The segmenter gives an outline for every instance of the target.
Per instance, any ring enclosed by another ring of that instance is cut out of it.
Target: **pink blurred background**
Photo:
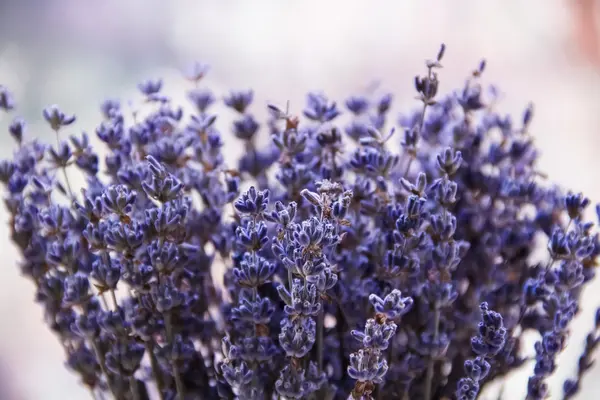
[[[23,0],[11,2],[0,2],[0,82],[14,91],[21,113],[29,122],[29,133],[48,138],[50,133],[41,119],[41,108],[54,102],[80,118],[73,131],[92,131],[101,118],[97,110],[101,100],[107,96],[137,100],[135,84],[145,78],[164,77],[167,93],[184,101],[183,91],[188,85],[181,77],[178,69],[195,59],[212,65],[205,83],[221,96],[229,89],[255,88],[255,109],[260,116],[268,100],[282,105],[289,99],[294,113],[301,109],[306,91],[318,89],[339,100],[364,89],[375,80],[395,95],[395,112],[414,107],[412,77],[423,70],[423,60],[434,55],[442,41],[448,46],[441,75],[442,93],[459,86],[482,57],[488,59],[485,81],[497,84],[505,94],[501,109],[518,114],[530,100],[537,106],[533,128],[542,154],[540,166],[555,181],[574,190],[585,192],[594,202],[600,201],[600,184],[597,180],[600,115],[600,66],[594,53],[594,33],[583,19],[574,20],[571,6],[578,0],[398,1],[210,1],[108,0],[101,2],[66,0]],[[34,287],[19,276],[13,246],[3,239],[0,250],[6,262],[0,268],[0,400],[72,400],[89,398],[74,376],[64,369],[61,348],[42,323],[42,312],[33,302]],[[585,291],[583,308],[552,384],[553,398],[560,398],[562,380],[574,373],[586,331],[591,328],[594,309],[600,305],[600,283],[596,282]],[[528,364],[524,370],[511,378],[505,399],[522,399],[532,365]],[[600,368],[587,375],[581,399],[592,399],[599,387]],[[7,135],[0,139],[0,157],[9,157],[13,146]],[[0,207],[0,237],[7,238],[6,213]],[[6,129],[9,119],[0,114],[0,129]],[[599,10],[588,11],[579,15],[598,17]],[[228,122],[220,120],[224,130]],[[232,146],[229,155],[238,150]]]

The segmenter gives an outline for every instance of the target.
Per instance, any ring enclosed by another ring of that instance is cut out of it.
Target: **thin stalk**
[[[382,400],[382,391],[381,384],[379,385],[377,385],[374,390],[374,395],[373,397],[378,400]]]
[[[316,321],[317,325],[316,327],[317,331],[316,344],[316,353],[318,369],[319,372],[322,372],[323,368],[323,346],[324,324],[324,313],[322,309],[318,316]]]
[[[140,396],[138,390],[138,386],[136,378],[132,375],[129,379],[129,384],[132,397],[133,400],[140,400]],[[114,289],[111,289],[110,292],[114,310],[118,310],[118,302],[115,293]],[[121,341],[120,340],[117,336],[117,342]],[[108,258],[110,262],[110,257],[108,257]]]
[[[388,366],[394,365],[392,364],[393,358],[393,346],[394,342],[393,337],[392,337],[389,342],[388,351]],[[377,397],[376,395],[377,400],[382,400],[383,386],[384,388],[385,382],[384,380],[383,382],[376,387],[377,391]]]
[[[410,169],[412,163],[414,159],[414,158],[411,154],[410,157],[404,172],[403,177],[406,177]]]
[[[100,293],[99,296],[103,305],[106,310],[109,310],[110,308],[107,303],[106,298],[104,295],[104,293]]]
[[[424,101],[423,107],[419,124],[419,132],[417,133],[421,134],[422,129],[424,125],[425,113],[428,105],[426,101]],[[429,77],[430,79],[430,75],[429,73]]]
[[[339,301],[337,306],[336,323],[336,330],[338,334],[339,346],[339,353],[340,361],[342,368],[342,373],[345,373],[347,366],[347,359],[345,351],[345,326],[347,325],[345,316],[340,304],[339,305]]]
[[[426,110],[428,105],[426,100],[423,101],[423,106],[421,116],[419,121],[418,130],[418,134],[421,135],[423,129],[425,117]],[[414,159],[414,155],[410,153],[410,157],[403,175],[405,178],[409,171],[411,166]],[[428,73],[428,77],[430,80],[431,76],[431,69],[429,69]]]
[[[116,296],[115,291],[111,289],[110,291],[111,295],[111,297],[113,304],[115,310],[118,310],[118,304]]]
[[[424,400],[431,400],[431,389],[434,371],[434,358],[430,355],[428,362],[427,370],[424,385]],[[436,303],[435,307],[434,318],[434,335],[433,339],[434,347],[438,340],[439,332],[440,311]]]
[[[72,190],[66,171],[66,166],[62,166],[61,168],[63,173],[68,192],[69,194],[70,200],[73,200],[74,198]],[[55,128],[55,132],[57,147],[57,153],[60,149],[60,141],[59,130]]]
[[[139,388],[137,383],[137,379],[132,375],[129,379],[130,390],[132,395],[133,400],[140,400]],[[114,289],[111,289],[110,292],[114,310],[118,310],[118,302],[115,293]],[[102,298],[107,309],[109,309],[106,301],[102,293]],[[110,256],[105,252],[109,264],[111,261]],[[116,339],[119,341],[119,338]]]
[[[256,304],[258,295],[258,291],[256,286],[255,285],[252,289],[253,297],[253,303]],[[256,337],[258,337],[258,328],[256,324],[254,324],[254,332]]]
[[[157,389],[159,396],[160,400],[165,400],[163,391],[164,387],[162,378],[162,374],[155,355],[154,352],[154,344],[152,339],[145,343],[146,351],[149,355],[153,376],[156,383]]]
[[[94,389],[91,387],[89,386],[87,387],[90,394],[93,400],[96,400],[97,399]]]
[[[129,377],[129,383],[133,400],[140,400],[140,397],[138,391],[137,379],[133,376],[133,375]]]
[[[91,344],[95,353],[97,359],[101,368],[102,373],[106,376],[108,386],[114,398],[114,399],[118,400],[120,398],[110,378],[109,370],[106,367],[104,354],[100,350],[97,344],[94,340],[91,340]]]
[[[388,350],[388,365],[392,365],[393,357],[394,343],[393,336],[392,339],[390,339]]]
[[[554,264],[555,260],[553,256],[551,254],[547,263],[545,270],[547,274],[548,273]]]
[[[445,224],[448,220],[448,210],[445,204],[441,204],[443,211],[443,220]],[[443,179],[444,184],[446,184],[448,180],[449,179],[448,174],[444,174]]]
[[[185,387],[179,371],[178,366],[174,363],[172,367],[173,373],[175,380],[177,392],[177,396],[178,400],[184,400],[185,394]],[[171,313],[170,311],[164,314],[166,332],[168,343],[172,345],[174,344],[174,340],[173,336],[171,320]]]
[[[253,304],[257,303],[258,294],[258,290],[257,286],[253,286],[252,288]],[[257,267],[258,265],[258,260],[257,253],[254,249],[252,252],[252,258],[254,266]],[[258,328],[256,324],[254,324],[254,331],[255,337],[258,337]],[[254,224],[254,229],[256,229],[256,219],[255,217]]]
[[[497,400],[502,400],[504,397],[504,395],[506,383],[503,383],[498,394]]]
[[[74,196],[73,193],[68,176],[66,171],[66,167],[63,166],[61,169],[62,169],[63,174],[67,188],[69,194],[70,200],[74,200]]]
[[[288,282],[290,295],[292,293],[293,279],[293,273],[291,268],[288,268]],[[289,242],[288,233],[288,227],[286,224],[284,227],[284,237],[283,235],[284,241],[284,247],[285,245],[286,247]]]

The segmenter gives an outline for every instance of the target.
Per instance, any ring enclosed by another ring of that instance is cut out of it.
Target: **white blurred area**
[[[414,107],[413,76],[423,72],[423,59],[434,57],[441,42],[448,44],[440,76],[442,93],[458,87],[483,56],[488,61],[484,81],[498,85],[506,95],[500,108],[518,117],[529,100],[536,104],[536,116],[532,127],[542,153],[540,166],[554,181],[573,190],[585,192],[593,201],[600,201],[600,184],[597,180],[600,121],[600,72],[582,61],[572,38],[567,0],[409,1],[214,1],[106,0],[101,2],[24,0],[0,3],[0,83],[14,90],[20,113],[29,120],[29,134],[52,139],[40,116],[42,107],[57,102],[65,112],[78,114],[79,120],[71,132],[85,130],[91,134],[100,118],[97,108],[103,98],[137,99],[135,84],[145,78],[165,77],[166,93],[183,100],[185,88],[189,86],[179,75],[179,68],[196,59],[212,66],[205,83],[220,97],[232,89],[255,88],[254,110],[263,115],[267,101],[282,105],[290,99],[292,112],[300,112],[307,90],[321,90],[337,100],[366,89],[375,79],[381,83],[381,89],[395,93],[394,113]],[[0,385],[0,400],[72,400],[89,398],[88,393],[79,386],[76,377],[63,368],[63,355],[59,345],[42,323],[42,312],[33,302],[34,286],[19,276],[16,265],[17,255],[7,239],[6,214],[3,209],[0,213],[0,251],[6,263],[0,268]],[[591,328],[593,311],[600,305],[599,282],[592,283],[584,294],[583,311],[573,327],[573,332],[552,384],[552,399],[561,398],[563,378],[573,375],[586,332]],[[505,399],[523,399],[531,363],[520,373],[512,377],[505,390]],[[593,399],[599,387],[600,368],[587,374],[579,399]],[[6,133],[0,140],[0,156],[9,157],[13,145]],[[0,114],[0,130],[5,131],[10,119]]]

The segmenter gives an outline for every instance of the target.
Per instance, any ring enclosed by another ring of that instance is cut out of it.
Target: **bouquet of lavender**
[[[322,94],[310,94],[301,119],[272,105],[267,129],[273,141],[264,148],[256,143],[260,125],[249,111],[254,92],[232,92],[224,101],[237,117],[230,130],[245,149],[235,168],[226,165],[221,137],[209,108],[216,99],[210,91],[192,88],[187,95],[197,110],[188,118],[161,90],[161,80],[139,84],[149,113],[126,115],[117,101],[105,101],[101,108],[104,119],[95,132],[108,150],[102,161],[87,134],[64,136],[76,119],[52,105],[42,114],[58,138],[55,147],[25,139],[25,123],[17,117],[8,129],[18,145],[12,160],[0,163],[0,179],[5,185],[11,239],[21,252],[20,272],[35,284],[37,301],[44,309],[47,322],[64,348],[67,367],[77,374],[94,398],[142,399],[475,399],[489,381],[502,379],[527,361],[522,354],[523,332],[536,331],[535,368],[527,386],[528,400],[547,398],[547,380],[556,368],[556,358],[565,346],[583,286],[593,278],[600,246],[593,224],[581,218],[590,200],[548,184],[536,166],[537,152],[528,130],[534,112],[529,106],[517,123],[493,110],[496,91],[485,92],[480,83],[484,62],[469,76],[464,87],[444,97],[438,97],[438,73],[445,49],[443,45],[434,61],[427,61],[425,75],[414,78],[420,109],[401,118],[401,144],[397,146],[393,129],[386,128],[392,97],[351,97],[344,103],[353,119],[342,130],[333,122],[342,111]],[[600,338],[600,313],[595,332],[590,333],[574,379],[565,382],[563,399],[574,397]],[[8,89],[0,88],[0,108],[9,113],[15,107]],[[86,178],[86,188],[75,191],[68,178],[78,169]],[[548,261],[534,262],[531,255],[536,247],[548,245]],[[197,84],[207,71],[199,66],[189,79]]]

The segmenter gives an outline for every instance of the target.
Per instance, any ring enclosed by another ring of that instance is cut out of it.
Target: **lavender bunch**
[[[418,108],[399,117],[398,136],[390,118],[391,94],[351,95],[344,103],[352,118],[343,128],[336,122],[344,110],[322,93],[310,93],[301,117],[269,104],[269,119],[263,127],[250,112],[254,97],[253,91],[231,91],[223,100],[236,116],[228,132],[236,137],[243,153],[234,165],[224,153],[222,135],[210,110],[218,96],[199,86],[208,69],[198,63],[188,76],[193,86],[187,95],[195,110],[188,115],[164,93],[161,79],[139,83],[140,105],[128,116],[115,99],[103,102],[95,137],[71,132],[77,118],[52,105],[42,113],[57,142],[48,146],[31,136],[24,121],[16,116],[7,129],[17,145],[12,159],[0,162],[11,239],[22,255],[18,268],[33,284],[47,322],[64,349],[66,363],[97,400],[107,395],[120,400],[169,399],[476,399],[490,382],[502,379],[525,364],[523,334],[532,331],[540,335],[535,347],[534,373],[526,389],[530,400],[548,397],[547,382],[557,367],[557,357],[566,345],[571,322],[580,310],[581,291],[594,276],[600,247],[595,226],[583,218],[590,200],[552,185],[537,167],[538,154],[530,130],[534,109],[529,105],[518,122],[497,111],[498,89],[483,87],[486,63],[482,61],[460,89],[439,96],[439,74],[446,48],[442,46],[435,59],[426,62],[424,75],[414,78]],[[564,383],[564,398],[577,394],[598,342],[598,323],[589,335],[574,378]],[[0,87],[0,110],[14,114],[17,102],[6,87]],[[532,256],[541,241],[547,241],[548,261],[536,262]],[[86,182],[79,191],[70,181],[77,174]],[[257,138],[266,131],[272,141],[264,147]]]

